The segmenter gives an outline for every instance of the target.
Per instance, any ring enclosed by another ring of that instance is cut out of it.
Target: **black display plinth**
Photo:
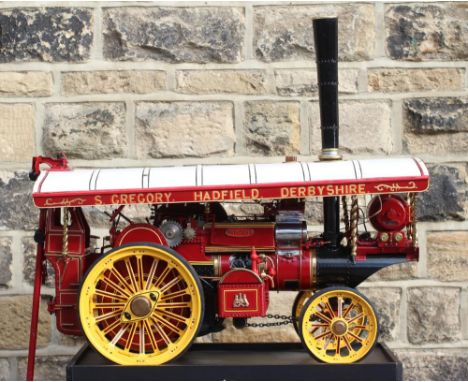
[[[116,365],[104,358],[90,347],[86,345],[76,354],[67,366],[67,380],[402,380],[402,365],[385,345],[377,344],[372,352],[362,361],[352,364],[331,365],[317,362],[299,343],[287,343],[221,344],[195,344],[183,356],[167,365],[157,366],[124,366]]]

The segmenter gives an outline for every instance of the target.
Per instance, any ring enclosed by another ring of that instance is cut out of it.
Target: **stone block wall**
[[[66,152],[73,166],[111,166],[280,161],[287,155],[298,155],[301,160],[316,160],[320,139],[312,23],[312,17],[339,15],[340,95],[341,144],[346,158],[410,154],[418,155],[428,163],[432,177],[430,190],[420,197],[418,210],[421,262],[380,271],[361,287],[377,306],[382,320],[382,338],[403,360],[405,379],[468,379],[468,122],[468,2],[401,3],[252,3],[169,3],[80,3],[71,1],[43,7],[2,2],[0,9],[0,380],[25,378],[34,257],[33,233],[38,215],[31,202],[32,183],[26,178],[32,156]],[[64,379],[64,364],[83,342],[58,334],[44,304],[41,308],[37,378]],[[269,329],[248,328],[242,331],[230,328],[201,341],[298,341],[292,327]],[[294,293],[272,294],[272,313],[289,314]],[[313,229],[320,231],[320,207],[312,203],[308,209]],[[97,210],[90,210],[90,222],[104,235],[105,219]],[[53,280],[48,280],[43,295],[44,303],[53,292]]]

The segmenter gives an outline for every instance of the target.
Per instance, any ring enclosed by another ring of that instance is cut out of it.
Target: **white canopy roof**
[[[89,197],[110,195],[115,194],[171,192],[175,194],[179,193],[182,199],[166,200],[164,202],[183,202],[198,201],[188,196],[190,192],[214,191],[238,189],[258,189],[259,193],[251,194],[260,198],[275,198],[273,188],[290,187],[306,187],[313,186],[366,184],[366,191],[361,193],[397,192],[394,186],[392,192],[389,187],[393,183],[401,187],[400,192],[407,190],[417,192],[427,188],[429,174],[425,165],[419,158],[395,158],[310,162],[295,162],[260,164],[204,165],[162,167],[118,168],[59,170],[42,171],[34,186],[33,197],[38,207],[59,206],[63,198],[64,205],[74,205],[69,199],[79,197],[88,199],[80,205],[90,204]],[[355,194],[352,187],[349,192],[337,190],[336,194]],[[405,182],[418,182],[411,190]],[[307,196],[330,196],[324,193],[312,195],[308,192]],[[101,204],[98,197],[93,204]],[[146,199],[136,203],[152,202]],[[227,200],[232,198],[228,195],[221,200]],[[213,201],[209,195],[205,201]],[[103,200],[103,204],[115,204]],[[261,189],[269,190],[265,195]],[[289,197],[304,196],[294,194]],[[367,187],[372,184],[375,189]],[[384,186],[378,189],[379,184]]]

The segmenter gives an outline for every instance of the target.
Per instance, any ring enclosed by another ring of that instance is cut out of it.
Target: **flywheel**
[[[93,265],[86,275],[80,292],[79,315],[84,332],[91,345],[106,358],[121,365],[159,365],[170,361],[181,355],[189,347],[196,336],[203,320],[204,304],[202,289],[197,274],[186,260],[172,249],[159,245],[134,243],[130,245],[119,247],[107,253]]]
[[[337,288],[333,287],[324,289],[313,295],[303,307],[300,320],[300,334],[302,342],[313,356],[326,363],[353,363],[365,357],[372,349],[378,339],[378,320],[374,309],[368,299],[355,289],[344,287]]]

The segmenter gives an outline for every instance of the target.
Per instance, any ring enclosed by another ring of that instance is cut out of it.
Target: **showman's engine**
[[[33,200],[41,212],[36,233],[37,257],[29,371],[31,376],[40,293],[46,261],[54,268],[56,294],[49,304],[49,310],[56,315],[58,330],[66,334],[84,335],[96,350],[111,361],[124,365],[157,365],[169,362],[185,352],[197,336],[221,330],[232,322],[239,328],[249,325],[248,318],[267,316],[270,291],[298,291],[289,319],[304,345],[315,358],[327,363],[349,363],[357,361],[368,355],[378,338],[378,320],[372,304],[355,288],[373,273],[387,266],[417,260],[416,194],[427,189],[429,180],[427,168],[420,159],[411,157],[343,160],[338,147],[338,136],[337,19],[313,20],[318,77],[322,139],[320,161],[287,159],[284,163],[203,165],[160,167],[71,169],[65,157],[53,158],[35,157],[30,177],[34,180]],[[99,208],[111,205],[114,211],[109,215],[109,234],[100,248],[93,248],[93,235],[86,219],[87,207]],[[308,199],[323,204],[323,233],[308,233],[304,206]],[[240,203],[254,204],[261,210],[247,216],[229,215],[225,210]],[[145,222],[135,222],[127,216],[125,206],[148,206]]]

